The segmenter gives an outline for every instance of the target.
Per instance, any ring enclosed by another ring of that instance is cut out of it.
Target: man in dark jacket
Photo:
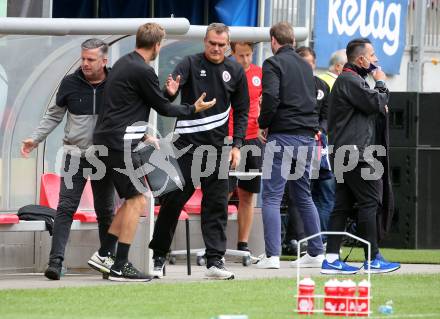
[[[315,137],[317,144],[317,150],[315,151],[312,169],[312,179],[311,183],[312,197],[318,212],[322,232],[327,230],[328,222],[330,214],[333,209],[335,182],[330,167],[327,144],[327,124],[328,100],[330,89],[327,83],[315,75],[314,77],[316,90],[317,107],[317,111],[319,118],[319,127]],[[297,241],[305,237],[303,224],[298,212],[293,201],[288,203],[286,233],[283,244],[283,249],[285,248],[287,253],[295,255],[298,248]],[[303,46],[296,49],[296,53],[309,63],[314,72],[316,68],[316,55],[313,48]],[[321,236],[324,241],[326,236]],[[288,183],[286,189],[288,193]]]
[[[147,204],[147,192],[145,178],[136,174],[138,170],[142,171],[143,161],[139,143],[144,140],[148,127],[147,123],[151,108],[165,116],[182,116],[203,111],[215,104],[215,100],[208,102],[203,101],[204,94],[185,105],[173,105],[164,97],[159,85],[158,77],[149,63],[158,56],[165,31],[161,26],[155,23],[146,23],[138,28],[136,35],[136,47],[134,51],[123,56],[115,63],[106,83],[103,108],[99,115],[94,134],[94,142],[96,146],[103,145],[108,149],[108,156],[100,157],[106,168],[106,174],[114,184],[120,198],[125,198],[124,202],[117,212],[104,241],[98,251],[93,254],[88,263],[93,268],[104,273],[109,273],[109,279],[115,281],[147,281],[153,278],[136,269],[128,259],[129,250],[135,235],[139,218],[146,210]],[[101,258],[109,255],[110,249],[117,241],[117,249],[114,263],[110,268],[100,262]]]
[[[344,231],[347,218],[352,210],[353,205],[356,201],[359,209],[357,219],[359,236],[371,243],[371,265],[367,261],[367,246],[365,246],[365,260],[364,267],[365,271],[373,273],[382,273],[396,270],[401,266],[397,263],[388,262],[379,254],[377,235],[376,215],[383,199],[382,194],[386,186],[382,181],[382,172],[383,164],[374,158],[372,150],[376,148],[378,156],[386,156],[386,152],[380,155],[380,146],[384,145],[383,136],[388,109],[387,105],[389,96],[389,92],[385,84],[385,73],[375,66],[377,59],[371,42],[365,38],[359,38],[349,42],[346,50],[348,63],[344,67],[342,74],[338,77],[333,87],[330,99],[329,119],[328,120],[330,145],[334,145],[334,170],[337,180],[335,206],[330,218],[329,231]],[[339,255],[341,236],[329,236],[328,241],[326,258],[322,265],[321,273],[328,274],[342,273],[347,274],[353,274],[360,270],[341,261]],[[370,72],[376,82],[375,88],[371,89],[365,79]],[[352,169],[347,169],[351,165]]]
[[[177,159],[185,180],[184,189],[171,192],[160,198],[161,206],[150,247],[154,252],[154,274],[158,277],[162,277],[166,254],[170,247],[181,211],[194,192],[196,187],[201,186],[203,197],[201,204],[201,228],[206,250],[207,265],[206,277],[216,279],[234,279],[234,273],[226,269],[222,260],[226,250],[226,234],[228,199],[228,177],[220,178],[222,157],[230,158],[230,167],[235,168],[240,161],[240,151],[246,131],[249,107],[249,96],[246,76],[241,64],[224,57],[229,44],[229,28],[221,23],[212,23],[207,28],[204,41],[204,52],[185,57],[177,66],[167,80],[166,91],[171,100],[177,97],[180,90],[182,102],[190,101],[205,90],[209,98],[216,98],[216,105],[207,111],[198,114],[178,117],[174,132],[181,135],[173,144],[180,150],[187,149],[187,153]],[[228,135],[228,123],[231,105],[233,109],[234,126],[232,148],[224,147],[225,139]],[[212,167],[212,173],[207,176],[201,176],[198,180],[194,173],[197,169]],[[208,152],[199,152],[207,147],[210,147]]]
[[[316,92],[312,69],[309,64],[296,53],[293,47],[294,43],[293,28],[287,23],[278,23],[271,27],[270,31],[272,52],[275,54],[263,63],[263,89],[261,111],[259,122],[260,128],[267,130],[267,141],[263,164],[263,204],[262,208],[265,243],[265,257],[258,262],[257,268],[280,268],[280,262],[279,258],[281,251],[281,230],[280,205],[286,182],[289,182],[290,195],[294,200],[304,223],[306,236],[318,233],[320,229],[319,216],[312,199],[310,188],[310,161],[315,141],[314,137],[318,124],[318,115],[316,109]],[[315,237],[309,241],[307,254],[291,265],[295,266],[298,261],[302,267],[320,267],[324,258],[321,237]],[[289,172],[294,170],[295,174]]]
[[[98,39],[89,39],[81,44],[81,67],[72,74],[66,76],[62,81],[56,97],[56,104],[48,108],[38,127],[31,136],[23,141],[21,152],[25,157],[35,148],[60,124],[67,113],[64,141],[65,155],[64,168],[62,172],[59,200],[53,229],[52,246],[50,253],[49,265],[44,275],[50,279],[59,280],[66,246],[74,214],[78,207],[88,176],[83,174],[85,168],[90,170],[95,167],[88,162],[85,156],[87,149],[93,145],[93,132],[98,114],[102,107],[104,86],[108,72],[106,68],[108,47],[106,43]],[[91,180],[94,199],[94,206],[97,216],[100,242],[102,242],[112,221],[114,207],[114,186],[105,176],[102,180]],[[77,172],[71,176],[72,184],[70,188],[65,182],[65,173],[75,166],[74,162],[79,163]],[[111,264],[113,260],[107,257],[103,259],[103,263]],[[113,254],[114,244],[110,249]]]

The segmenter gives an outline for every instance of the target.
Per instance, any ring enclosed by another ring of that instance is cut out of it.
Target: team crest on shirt
[[[206,77],[206,70],[203,70],[203,68],[200,72],[200,76],[202,77]]]
[[[324,96],[324,92],[323,91],[319,89],[317,92],[317,99],[318,101],[322,100]]]
[[[229,72],[227,71],[223,71],[222,76],[224,82],[229,82],[231,78],[231,76]]]
[[[252,84],[257,87],[261,85],[261,79],[257,76],[253,76],[252,79]]]

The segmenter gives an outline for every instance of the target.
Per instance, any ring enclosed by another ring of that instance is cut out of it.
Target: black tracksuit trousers
[[[329,231],[344,231],[348,217],[353,211],[353,206],[356,201],[358,204],[358,209],[357,221],[359,237],[363,238],[371,243],[371,257],[373,260],[379,251],[378,246],[376,216],[382,197],[382,185],[381,180],[364,180],[361,175],[361,168],[371,168],[367,163],[359,163],[353,170],[344,173],[344,183],[336,183],[335,202],[334,209],[330,216],[329,227]],[[339,254],[342,236],[336,236],[332,235],[328,236],[327,253]],[[367,258],[367,246],[364,245],[365,258]]]
[[[70,154],[66,154],[60,187],[59,201],[54,222],[52,245],[50,253],[50,260],[59,259],[64,260],[65,248],[70,234],[70,230],[74,214],[79,206],[82,194],[88,178],[83,176],[83,168],[90,168],[95,169],[85,158],[75,159],[80,161],[78,171],[72,177],[72,187],[66,187],[64,175],[70,168],[72,157]],[[91,180],[92,189],[94,200],[94,207],[97,217],[100,242],[102,243],[112,222],[114,211],[114,187],[112,183],[108,178],[109,174],[106,174],[102,180]]]
[[[204,155],[201,165],[201,172],[211,168],[215,165],[214,172],[208,176],[200,178],[201,187],[203,194],[201,213],[201,230],[206,249],[207,265],[208,268],[223,257],[226,250],[226,235],[228,196],[228,179],[219,179],[219,173],[220,156],[208,158]],[[192,167],[193,159],[193,154],[187,153],[177,159],[185,181],[185,185],[182,190],[179,189],[166,194],[160,197],[161,208],[154,229],[153,238],[149,246],[154,252],[154,257],[159,256],[165,256],[169,251],[178,221],[179,216],[185,204],[193,194],[197,185],[195,185],[191,177],[191,172],[200,171],[200,167]]]

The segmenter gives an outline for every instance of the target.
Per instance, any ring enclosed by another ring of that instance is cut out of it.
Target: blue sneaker
[[[376,256],[376,258],[372,260],[370,265],[372,269],[369,269],[367,261],[364,262],[364,271],[367,273],[375,274],[376,273],[385,273],[394,271],[400,268],[400,263],[387,262],[379,252]]]
[[[322,263],[321,270],[321,274],[355,274],[361,269],[356,267],[348,265],[348,264],[338,259],[331,263],[329,263],[325,258]]]

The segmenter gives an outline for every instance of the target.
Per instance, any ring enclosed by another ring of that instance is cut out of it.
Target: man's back
[[[316,95],[315,84],[312,69],[300,56],[295,53],[293,47],[287,45],[280,48],[274,56],[266,60],[263,65],[263,104],[261,109],[260,122],[260,128],[269,128],[269,132],[301,133],[305,133],[312,136],[314,131],[318,126],[318,117],[316,111]]]

